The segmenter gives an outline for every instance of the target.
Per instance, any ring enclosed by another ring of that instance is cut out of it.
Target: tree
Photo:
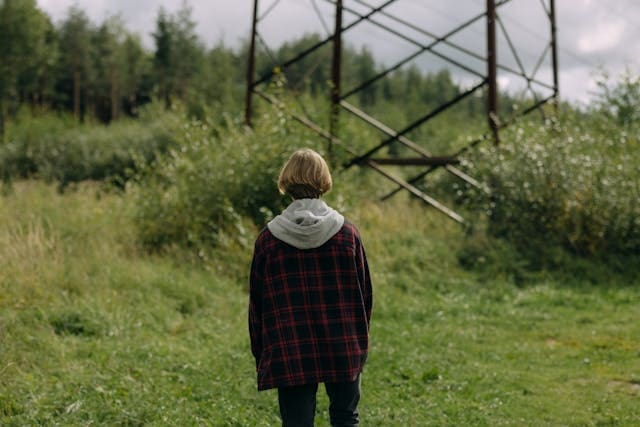
[[[289,88],[297,92],[308,90],[315,95],[320,93],[324,94],[328,92],[330,76],[331,52],[331,47],[328,45],[324,45],[311,54],[292,64],[283,71],[288,83]],[[264,64],[260,73],[262,74],[277,65],[286,62],[301,52],[317,44],[320,40],[319,34],[307,34],[291,42],[283,43],[278,49],[275,54],[275,62],[269,53],[259,62]]]
[[[47,15],[38,9],[38,12],[41,16],[43,34],[39,38],[32,55],[33,62],[27,69],[20,81],[20,85],[25,96],[24,99],[29,101],[34,106],[45,107],[45,105],[50,105],[55,95],[55,85],[56,81],[55,70],[60,55],[59,51],[57,30]]]
[[[90,23],[85,13],[76,6],[72,6],[68,11],[67,16],[59,31],[61,54],[61,59],[60,64],[62,73],[68,69],[71,73],[73,107],[73,111],[76,118],[81,119],[83,109],[81,112],[81,100],[84,91],[85,102],[86,104],[86,94],[87,84],[90,80],[91,62],[91,35],[92,31]]]
[[[361,84],[367,81],[376,75],[375,60],[371,51],[365,46],[363,46],[356,58],[357,75],[359,80],[358,84]],[[372,106],[377,100],[377,89],[376,82],[362,89],[359,93],[359,101],[362,106]]]
[[[46,48],[47,41],[46,37],[50,24],[46,15],[38,9],[35,0],[3,0],[0,4],[0,59],[0,138],[4,139],[6,118],[11,111],[17,109],[22,97],[26,97],[37,90],[38,82],[43,73],[44,66],[49,62],[49,53]]]
[[[237,75],[237,59],[234,53],[231,49],[226,48],[223,44],[219,44],[209,51],[206,56],[205,67],[203,71],[206,75],[206,78],[199,79],[197,84],[199,93],[206,97],[207,102],[217,102],[228,107],[233,104],[235,99],[241,99],[240,85],[244,89]]]
[[[124,44],[126,32],[121,18],[117,15],[111,17],[104,22],[94,34],[93,47],[94,87],[95,95],[98,103],[96,113],[104,122],[119,118],[122,101],[122,87],[126,71]]]
[[[153,34],[156,47],[153,62],[153,67],[160,91],[162,97],[165,101],[166,108],[171,108],[171,95],[175,78],[175,71],[173,67],[174,47],[174,25],[171,19],[161,6],[156,23],[156,30]]]
[[[195,31],[196,23],[192,18],[192,9],[186,1],[183,1],[182,5],[173,19],[175,32],[173,54],[174,66],[176,70],[176,89],[178,96],[184,99],[188,96],[191,81],[202,69],[205,49]]]
[[[191,18],[192,10],[187,2],[183,2],[181,8],[176,15],[168,15],[161,7],[156,22],[156,30],[153,34],[156,46],[153,64],[161,95],[164,99],[167,108],[171,107],[171,98],[175,95],[184,99],[188,94],[190,83],[193,77],[201,71],[204,57],[204,48],[200,42],[195,31],[196,22]]]
[[[640,124],[640,76],[633,74],[628,68],[621,77],[612,84],[609,75],[603,71],[597,81],[597,85],[599,89],[595,103],[597,108],[614,119],[622,126],[628,128],[635,124]]]
[[[149,73],[150,63],[148,55],[143,47],[139,35],[127,34],[123,44],[124,66],[124,75],[122,83],[122,91],[129,113],[133,115],[137,115],[138,99],[142,91],[145,78]]]

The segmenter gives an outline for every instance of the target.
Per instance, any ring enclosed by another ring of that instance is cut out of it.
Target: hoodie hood
[[[310,249],[320,247],[334,236],[342,227],[344,223],[344,217],[320,199],[299,199],[294,201],[280,214],[267,224],[268,228],[276,238],[299,249]]]

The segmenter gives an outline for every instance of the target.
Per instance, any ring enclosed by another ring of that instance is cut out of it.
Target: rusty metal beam
[[[554,99],[554,94],[539,101],[510,119],[510,120],[504,123],[500,127],[500,129],[504,129],[515,123],[518,119],[527,115],[539,108],[553,99]],[[491,134],[489,133],[477,138],[456,152],[450,157],[457,158],[466,152],[472,149],[479,144],[491,138]],[[408,184],[415,184],[432,172],[436,170],[439,167],[432,167],[407,180]],[[388,199],[404,188],[399,186],[381,198],[383,201]],[[489,193],[490,191],[486,186],[478,183],[475,187],[482,189],[485,193]]]
[[[443,166],[457,164],[461,163],[458,159],[447,156],[430,156],[432,157],[402,158],[371,158],[371,160],[378,164],[383,165],[410,166]]]
[[[495,17],[506,40],[512,54],[523,76],[526,81],[527,90],[532,94],[535,102],[539,101],[539,98],[537,94],[533,89],[531,84],[532,78],[527,75],[525,67],[507,30],[506,27],[496,11]],[[540,110],[542,115],[543,121],[546,117],[543,110]]]
[[[497,74],[496,30],[495,32],[496,14],[496,9],[495,0],[487,0],[487,9],[486,13],[487,21],[487,74],[488,88],[487,113],[489,126],[493,134],[495,145],[499,144],[499,135],[498,130],[499,126],[498,113],[498,97]]]
[[[487,15],[483,13],[476,16],[463,23],[428,45],[424,45],[406,36],[402,36],[403,39],[419,47],[417,51],[379,73],[342,95],[341,99],[345,99],[369,86],[407,63],[426,51],[429,51],[439,57],[479,77],[485,76],[458,62],[447,57],[447,56],[433,50],[438,43],[442,42],[466,28]],[[388,27],[369,19],[369,21],[384,29]],[[345,10],[360,16],[357,12],[353,12],[349,9],[345,8]],[[511,0],[504,0],[499,3],[503,4]],[[391,30],[392,33],[397,34],[397,31]]]
[[[433,157],[432,153],[422,147],[403,135],[399,135],[396,131],[385,125],[361,110],[345,101],[341,101],[341,106],[354,115],[385,134],[390,137],[395,137],[399,143],[419,154],[424,158],[429,158]],[[471,185],[480,189],[484,189],[483,185],[473,178],[452,165],[446,165],[444,167],[446,171]]]
[[[337,135],[338,133],[340,103],[341,77],[342,36],[342,25],[343,9],[342,0],[336,1],[335,22],[333,41],[332,74],[331,75],[332,82],[331,93],[331,102],[330,123],[329,132],[333,135]],[[332,141],[330,138],[328,148],[329,157],[332,161]]]
[[[279,68],[283,70],[310,54],[319,48],[325,45],[333,40],[333,34],[304,50],[297,55],[281,64]],[[384,3],[372,10],[364,16],[358,19],[346,26],[342,28],[342,34],[376,13],[382,10],[393,3],[398,0],[386,0]],[[266,73],[253,83],[253,87],[261,84],[267,81],[274,76],[275,73],[273,69]]]
[[[466,224],[464,219],[457,213],[412,185],[386,171],[373,161],[369,159],[365,160],[366,165],[381,175],[408,191],[414,196],[435,208],[460,224]],[[354,153],[344,142],[308,119],[300,116],[293,113],[287,112],[290,117],[321,136],[332,141],[336,145],[353,155]],[[256,90],[257,94],[270,103],[283,108],[282,103],[262,91]]]
[[[252,30],[248,55],[247,79],[247,84],[245,100],[245,123],[247,126],[251,126],[252,110],[253,81],[255,72],[255,46],[257,25],[258,17],[257,18],[258,10],[258,0],[254,0],[252,26]]]
[[[337,144],[350,155],[355,155],[356,153],[343,143],[335,136],[307,118],[291,112],[287,111],[290,117],[299,123],[313,131],[328,140],[333,144]],[[276,98],[258,89],[254,89],[255,93],[269,103],[283,109],[285,108],[284,104]]]
[[[402,136],[410,132],[429,120],[456,104],[467,97],[486,84],[486,80],[483,80],[482,82],[460,94],[454,98],[436,108],[424,116],[413,122],[403,129],[390,136],[375,147],[369,150],[364,154],[353,159],[349,163],[345,164],[345,169],[355,164],[362,162],[362,160],[368,157]]]
[[[454,211],[448,208],[438,201],[414,186],[380,168],[378,164],[369,159],[366,162],[368,166],[411,193],[414,196],[435,208],[460,224],[465,224],[465,220],[458,214]]]
[[[339,103],[340,105],[349,112],[368,124],[382,132],[389,137],[396,138],[399,143],[419,154],[427,158],[432,156],[432,154],[405,136],[399,134],[398,132],[379,121],[365,112],[344,100]]]
[[[439,41],[439,42],[451,47],[476,59],[484,62],[486,61],[486,57],[448,40],[447,35],[441,37],[420,27],[383,10],[379,12],[379,14],[409,28],[413,31],[427,36]],[[528,78],[526,74],[505,65],[498,63],[497,68],[514,75],[530,80],[531,83],[535,83],[548,89],[553,89],[553,86],[544,82],[537,80],[531,76]],[[357,3],[369,8],[373,7],[362,0],[353,0]],[[512,0],[506,0],[496,3],[496,9],[507,3]],[[484,17],[486,13],[483,13],[477,16],[477,19]],[[350,11],[348,8],[344,10]]]
[[[556,113],[559,100],[559,85],[558,62],[557,32],[556,21],[556,15],[555,0],[550,0],[549,15],[551,26],[551,44],[552,58],[553,80],[554,96],[556,108]]]

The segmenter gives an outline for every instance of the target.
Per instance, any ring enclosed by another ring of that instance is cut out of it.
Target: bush
[[[619,78],[617,81],[612,82],[606,72],[597,81],[599,92],[594,106],[602,113],[610,119],[616,121],[620,126],[632,128],[640,124],[640,76],[634,75],[628,68]]]
[[[531,121],[504,132],[500,147],[485,146],[464,162],[473,175],[482,179],[491,187],[491,197],[486,197],[468,188],[463,191],[468,197],[465,203],[471,209],[484,211],[488,218],[488,231],[493,236],[503,238],[513,243],[517,248],[534,256],[543,258],[546,250],[552,246],[561,246],[576,254],[591,256],[610,254],[631,254],[640,252],[640,156],[637,126],[635,131],[618,125],[600,113],[582,114],[575,113],[561,118],[560,124],[550,122],[542,124]]]
[[[0,146],[0,174],[5,182],[15,178],[37,177],[47,181],[59,183],[60,189],[64,189],[68,184],[85,180],[103,180],[122,185],[135,167],[136,158],[152,159],[157,152],[162,152],[174,144],[173,130],[171,126],[175,115],[164,114],[161,118],[138,121],[125,120],[113,123],[109,126],[93,125],[77,125],[71,120],[52,115],[39,118],[33,118],[12,128],[7,144]]]
[[[182,128],[179,146],[142,167],[138,179],[127,188],[136,200],[137,208],[135,218],[141,241],[147,248],[158,249],[170,245],[175,245],[199,248],[218,245],[228,241],[247,243],[253,239],[255,230],[248,232],[245,228],[249,223],[261,227],[289,202],[277,192],[276,182],[279,170],[294,149],[313,145],[299,125],[290,123],[282,111],[270,109],[258,120],[253,130],[227,117],[225,126],[214,125],[209,121],[187,121]]]

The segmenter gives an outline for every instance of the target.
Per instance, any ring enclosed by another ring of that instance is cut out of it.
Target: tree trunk
[[[119,116],[119,104],[118,87],[117,82],[116,73],[112,70],[110,74],[111,86],[110,96],[111,100],[110,99],[111,105],[111,120],[116,120]]]
[[[132,116],[137,117],[137,98],[135,94],[130,94],[132,95],[129,95],[130,113]]]
[[[80,104],[80,72],[76,70],[73,73],[73,107],[74,115],[79,121],[81,117]]]
[[[5,118],[5,112],[4,101],[1,96],[0,99],[0,143],[4,144],[6,141]]]

